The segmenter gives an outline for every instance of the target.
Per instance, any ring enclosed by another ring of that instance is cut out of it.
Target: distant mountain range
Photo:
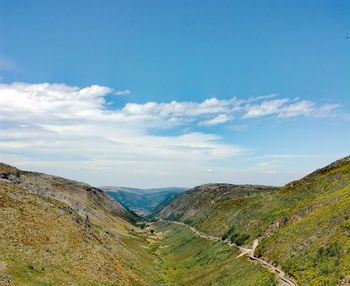
[[[114,199],[122,204],[130,210],[141,216],[146,216],[159,209],[167,202],[174,198],[180,193],[188,189],[187,188],[169,187],[162,188],[144,189],[131,188],[125,187],[107,186],[103,186],[99,188],[102,190]]]

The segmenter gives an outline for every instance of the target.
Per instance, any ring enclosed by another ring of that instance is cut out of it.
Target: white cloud
[[[200,122],[200,125],[207,126],[213,126],[225,123],[231,120],[232,118],[225,114],[220,114],[210,119]]]
[[[167,103],[149,102],[143,104],[129,103],[119,109],[109,109],[104,96],[117,93],[111,88],[95,85],[83,88],[59,84],[47,84],[14,83],[0,85],[0,155],[8,163],[41,171],[57,173],[69,177],[74,173],[74,178],[97,184],[124,184],[138,186],[146,182],[149,186],[160,176],[167,185],[172,184],[171,178],[178,178],[181,174],[187,178],[188,182],[193,182],[190,177],[195,173],[199,166],[205,170],[213,169],[220,162],[233,160],[232,158],[248,151],[244,146],[238,146],[223,143],[223,138],[217,135],[194,131],[197,125],[212,126],[219,124],[226,124],[236,118],[250,118],[273,115],[280,118],[295,116],[331,116],[334,109],[339,106],[325,105],[319,106],[315,103],[298,100],[276,99],[276,94],[257,98],[220,100],[216,98],[207,99],[202,102],[186,102],[172,101]],[[159,131],[167,129],[179,130],[177,127],[188,131],[174,132],[178,135],[159,135]]]
[[[243,119],[256,118],[266,116],[270,116],[274,115],[281,118],[286,118],[303,116],[314,117],[330,117],[336,114],[333,111],[341,106],[337,104],[326,104],[318,106],[316,103],[306,100],[293,100],[286,98],[282,99],[277,99],[265,101],[259,104],[248,104],[244,106],[245,112],[242,116]]]
[[[288,101],[288,99],[275,99],[277,100],[272,100],[264,102],[260,104],[251,105],[249,104],[245,106],[246,113],[244,114],[243,114],[242,118],[251,118],[274,114],[278,113],[279,109],[283,107]]]
[[[123,90],[118,90],[114,92],[115,95],[120,96],[126,96],[131,94],[131,91],[127,89]]]
[[[38,165],[42,171],[48,171],[45,166],[56,169],[62,169],[65,176],[67,172],[75,172],[78,168],[90,169],[93,174],[93,178],[85,173],[82,179],[92,182],[99,181],[99,170],[115,170],[116,174],[112,177],[117,179],[135,178],[135,174],[141,172],[145,177],[153,178],[161,173],[170,175],[174,170],[181,169],[184,163],[189,169],[199,163],[204,165],[208,162],[228,159],[245,152],[245,148],[222,143],[219,136],[197,132],[189,132],[175,136],[165,135],[153,135],[151,130],[156,129],[176,126],[193,117],[187,107],[196,105],[197,113],[210,113],[210,106],[217,109],[217,100],[208,100],[201,104],[172,102],[167,104],[152,103],[140,104],[128,104],[121,109],[111,110],[106,108],[105,95],[115,92],[109,88],[95,85],[85,88],[81,88],[59,84],[38,84],[15,83],[11,84],[0,84],[0,149],[1,157],[10,159],[9,163],[15,164],[20,167],[27,165],[31,167]]]

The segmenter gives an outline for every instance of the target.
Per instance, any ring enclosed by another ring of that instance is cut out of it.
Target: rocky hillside
[[[137,220],[135,216],[118,203],[105,196],[103,192],[88,185],[48,175],[21,171],[11,166],[0,164],[0,285],[151,285],[157,276],[149,262],[156,258],[147,250],[148,244],[142,233],[139,233],[133,223]]]
[[[290,183],[281,189],[265,187],[243,186],[209,185],[198,187],[181,195],[170,203],[161,213],[160,217],[164,219],[179,220],[191,225],[204,232],[225,237],[230,239],[238,244],[248,244],[257,238],[260,243],[255,254],[261,256],[275,264],[280,266],[301,285],[350,285],[350,157],[346,157],[312,173],[304,178]]]
[[[112,213],[117,216],[125,219],[130,222],[134,222],[136,219],[135,215],[131,213],[121,204],[110,199],[99,189],[92,187],[87,184],[69,180],[59,177],[39,173],[22,171],[10,166],[4,164],[0,164],[0,179],[4,182],[11,183],[21,187],[31,192],[32,193],[54,198],[64,202],[70,206],[71,208],[82,216],[94,216],[92,212],[98,206]]]

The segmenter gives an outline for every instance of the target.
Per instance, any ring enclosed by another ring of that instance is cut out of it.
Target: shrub
[[[249,238],[249,235],[244,233],[240,235],[235,239],[235,242],[238,246],[243,245],[245,241]]]
[[[226,240],[228,237],[227,233],[224,233],[221,238],[222,241]]]
[[[338,242],[334,243],[333,243],[327,247],[325,247],[321,246],[318,251],[318,255],[320,258],[327,257],[332,257],[339,256],[341,253],[341,247]]]

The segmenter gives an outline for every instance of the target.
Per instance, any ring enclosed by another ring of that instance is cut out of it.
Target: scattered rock
[[[5,262],[0,262],[0,271],[2,271],[6,270],[7,266]]]

